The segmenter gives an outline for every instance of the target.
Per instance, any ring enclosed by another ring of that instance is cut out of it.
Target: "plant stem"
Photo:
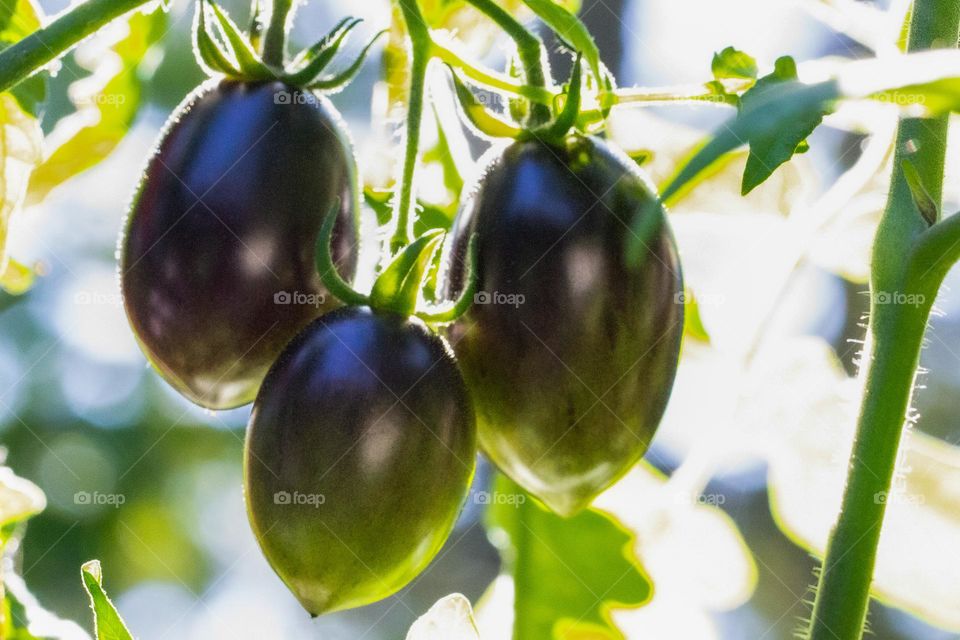
[[[859,640],[862,636],[869,604],[869,595],[883,519],[896,467],[902,430],[906,420],[927,319],[945,269],[937,264],[949,255],[949,245],[935,231],[939,224],[929,230],[917,210],[901,169],[901,161],[909,156],[935,203],[941,204],[947,124],[944,117],[929,119],[905,119],[900,123],[890,196],[874,242],[871,281],[872,300],[865,358],[865,387],[841,510],[827,547],[808,635],[809,640]],[[960,21],[960,0],[915,0],[908,42],[908,51],[956,46]],[[896,296],[913,295],[902,302]],[[944,253],[931,255],[938,248]]]
[[[538,87],[531,85],[521,84],[506,76],[484,68],[480,68],[465,60],[455,51],[435,41],[433,45],[433,56],[454,67],[463,71],[464,75],[479,84],[484,86],[527,98],[532,101],[546,105],[551,105],[555,96],[554,92],[544,86]]]
[[[146,3],[150,0],[88,0],[64,11],[46,25],[0,53],[0,91],[6,91],[25,79],[42,67],[64,54],[84,39],[115,19]]]
[[[413,207],[415,194],[414,183],[419,156],[419,148],[425,99],[426,75],[433,52],[433,45],[430,33],[416,0],[397,0],[406,24],[412,47],[409,96],[405,130],[405,148],[404,165],[395,212],[396,227],[391,243],[391,251],[395,253],[408,244],[411,236],[410,214]]]
[[[293,0],[273,0],[272,10],[264,38],[263,47],[263,60],[269,67],[282,68],[284,64],[288,22],[293,6]]]
[[[491,0],[468,0],[468,2],[491,19],[513,39],[517,47],[519,57],[524,70],[526,84],[538,88],[546,88],[547,82],[543,45],[538,37],[528,30],[507,11]],[[533,102],[526,126],[533,127],[544,124],[550,120],[551,114],[549,107],[545,105]]]

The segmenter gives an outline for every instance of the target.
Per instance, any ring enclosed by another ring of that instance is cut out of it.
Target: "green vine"
[[[0,91],[6,91],[25,79],[47,64],[55,60],[104,26],[134,9],[146,4],[151,0],[88,0],[62,13],[48,24],[0,53]]]
[[[944,276],[960,252],[960,224],[953,218],[930,227],[917,208],[902,166],[907,157],[924,179],[924,187],[939,210],[942,194],[948,116],[935,118],[902,120],[898,131],[894,175],[886,210],[879,226],[874,245],[871,280],[872,302],[865,354],[865,388],[840,516],[828,543],[807,638],[811,640],[857,640],[862,637],[868,609],[870,589],[886,505],[896,467],[899,446],[911,398],[924,333],[932,305]],[[956,46],[960,21],[960,0],[915,0],[908,39],[908,51]],[[887,298],[895,298],[907,293],[914,304],[880,304]]]

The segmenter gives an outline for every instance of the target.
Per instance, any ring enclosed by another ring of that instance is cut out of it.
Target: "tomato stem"
[[[492,0],[468,0],[469,3],[492,20],[514,40],[520,60],[524,70],[526,84],[532,87],[547,88],[547,71],[544,48],[540,39],[526,28],[507,11]],[[530,128],[545,124],[551,117],[550,107],[533,101],[526,125]]]
[[[414,183],[417,165],[419,161],[419,147],[425,100],[426,76],[433,53],[433,42],[427,25],[416,0],[398,0],[412,47],[412,53],[408,105],[405,127],[405,151],[403,172],[395,212],[396,229],[391,240],[391,252],[396,253],[410,242],[411,234],[411,226],[410,213],[413,207],[415,194]]]
[[[433,45],[433,56],[451,66],[463,72],[464,75],[476,83],[490,88],[526,98],[531,101],[545,105],[551,105],[556,95],[554,91],[544,86],[539,87],[527,84],[521,84],[506,76],[475,65],[465,60],[455,51],[435,41]]]
[[[925,329],[932,304],[948,267],[958,255],[950,239],[960,243],[960,227],[955,223],[937,223],[930,229],[915,205],[901,166],[908,157],[923,179],[926,190],[939,208],[942,194],[947,128],[947,116],[927,119],[903,119],[899,125],[893,178],[888,203],[874,242],[871,279],[871,312],[863,361],[865,387],[841,510],[826,550],[807,640],[859,640],[862,636],[868,610],[870,590],[885,509],[896,467],[901,437],[911,399]],[[908,41],[908,51],[956,46],[960,21],[960,0],[915,0]],[[903,296],[907,303],[896,302]]]
[[[287,34],[289,22],[293,7],[293,0],[273,0],[272,9],[263,42],[263,60],[269,66],[281,69],[284,65]]]
[[[21,82],[45,65],[66,53],[83,40],[107,24],[136,8],[146,4],[151,0],[88,0],[64,11],[43,27],[4,50],[0,54],[0,91],[6,91]]]

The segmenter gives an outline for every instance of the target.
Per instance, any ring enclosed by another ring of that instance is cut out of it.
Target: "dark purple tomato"
[[[255,403],[248,430],[245,451],[245,491],[249,520],[266,558],[303,605],[313,615],[359,606],[390,596],[419,574],[440,549],[455,523],[473,475],[476,451],[475,421],[467,391],[447,343],[419,321],[350,306],[318,318],[286,348],[266,378]]]
[[[449,335],[476,408],[480,446],[501,470],[559,514],[573,515],[635,464],[647,450],[665,408],[675,376],[683,325],[682,276],[669,222],[657,214],[654,191],[631,160],[597,137],[571,136],[560,146],[534,141],[514,143],[495,155],[458,215],[446,253],[445,293],[454,295],[463,288],[465,252],[470,235],[477,234],[478,294],[470,311],[451,327]],[[647,228],[642,260],[628,265],[626,248],[636,226]],[[637,216],[652,216],[645,224],[637,225]]]
[[[253,84],[230,81],[206,82],[175,111],[160,139],[137,192],[120,243],[120,276],[127,316],[143,350],[158,372],[183,395],[205,408],[226,409],[252,402],[263,378],[281,349],[313,318],[339,305],[322,285],[315,266],[315,241],[324,218],[341,199],[333,243],[334,257],[343,275],[352,279],[357,260],[356,167],[345,125],[327,98],[276,82]]]

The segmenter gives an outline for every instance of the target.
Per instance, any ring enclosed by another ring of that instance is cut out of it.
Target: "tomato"
[[[449,334],[476,407],[480,446],[501,470],[559,514],[573,515],[638,461],[647,450],[665,408],[675,376],[682,330],[682,274],[671,230],[657,206],[655,193],[634,163],[600,139],[574,135],[558,146],[536,141],[515,142],[494,156],[458,214],[446,252],[442,290],[451,295],[464,288],[465,254],[470,236],[476,233],[478,292],[472,310],[451,327]],[[624,254],[638,216],[650,216],[645,254],[639,263],[628,265]]]
[[[315,242],[323,220],[340,199],[332,253],[344,277],[353,277],[357,259],[356,170],[352,150],[340,117],[326,98],[276,82],[250,84],[226,80],[204,84],[173,114],[150,160],[134,200],[120,245],[120,272],[126,312],[139,342],[152,364],[171,385],[193,402],[212,409],[232,408],[252,401],[263,378],[281,349],[313,318],[339,305],[322,285],[315,266]]]
[[[250,522],[267,560],[308,611],[314,615],[364,605],[395,593],[423,570],[447,538],[458,515],[474,471],[476,444],[475,421],[467,391],[447,344],[420,321],[358,307],[347,307],[318,318],[286,348],[265,380],[254,405],[245,445],[245,492]]]

